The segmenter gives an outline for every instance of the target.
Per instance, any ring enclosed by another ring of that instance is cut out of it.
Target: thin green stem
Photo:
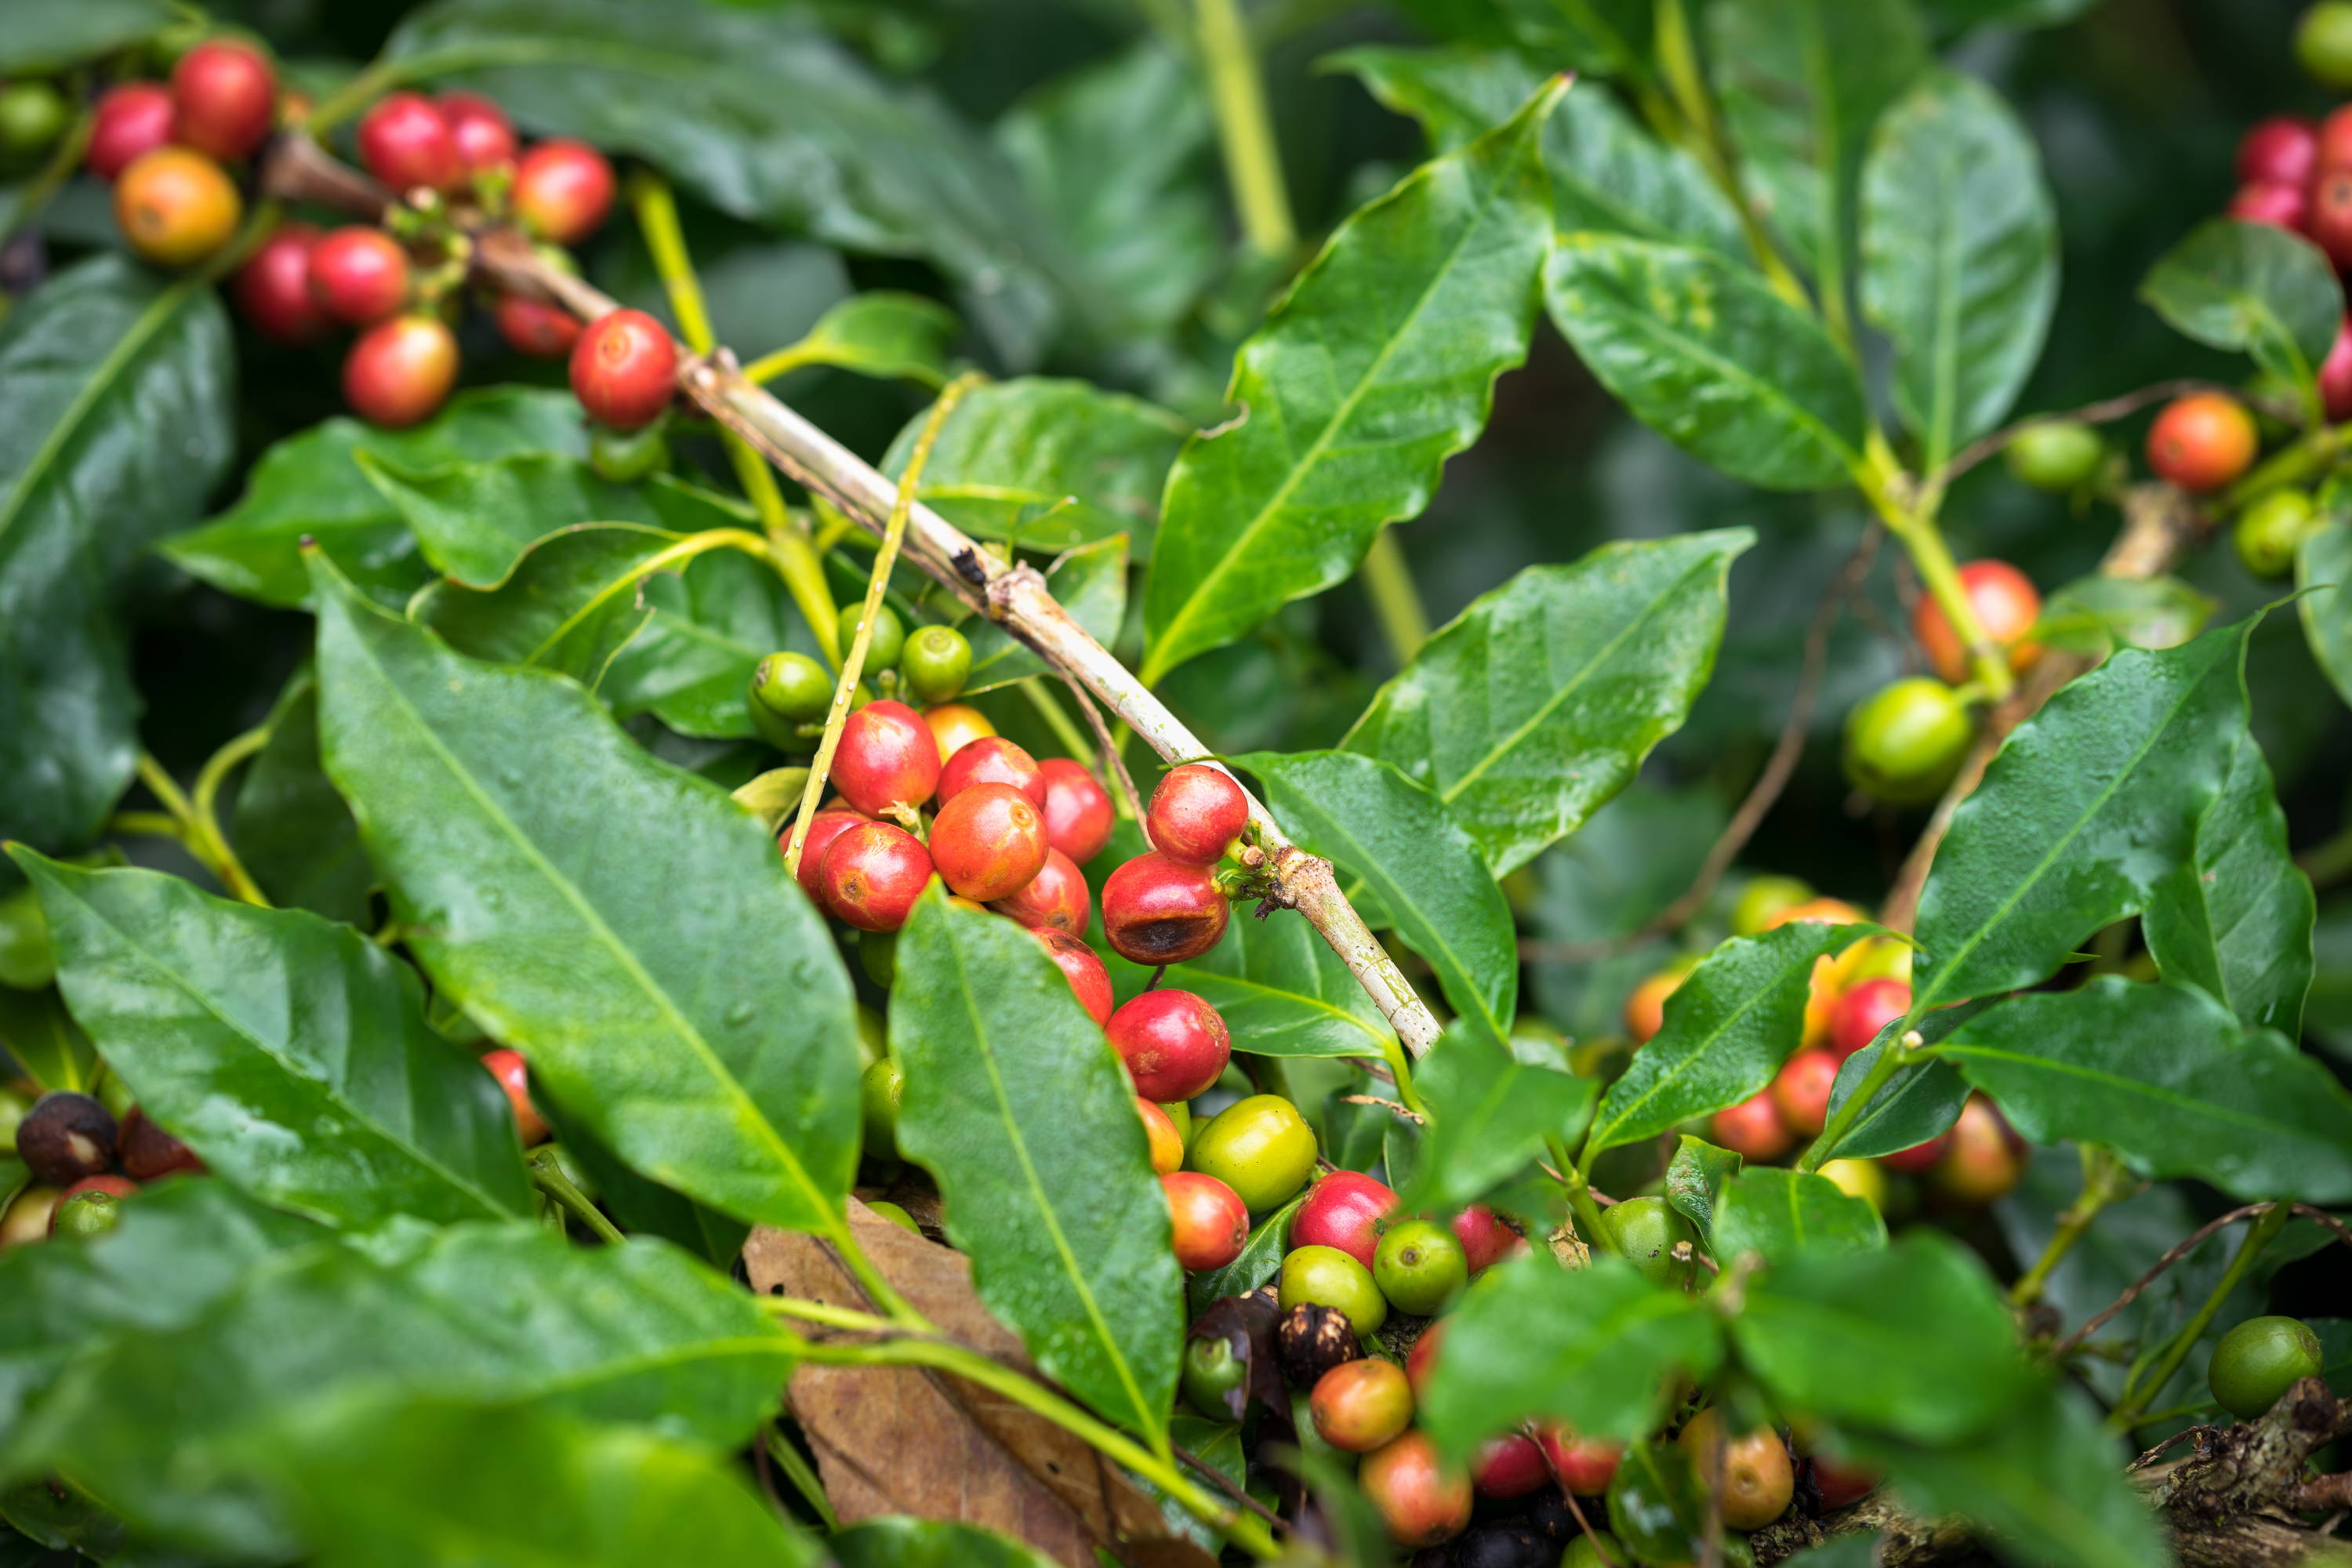
[[[817,1475],[799,1450],[781,1430],[772,1424],[767,1429],[764,1447],[769,1458],[780,1468],[827,1531],[836,1531],[842,1525]]]
[[[236,758],[215,768],[219,756],[208,761],[205,768],[215,773],[202,810],[184,794],[155,758],[142,749],[136,761],[137,775],[164,807],[173,826],[162,836],[174,837],[210,872],[233,897],[257,907],[269,908],[269,903],[219,831],[209,812],[212,795]],[[241,735],[228,744],[238,748],[251,737]],[[119,823],[144,814],[124,813],[115,818]]]
[[[2081,1188],[2075,1202],[2059,1215],[2052,1237],[2035,1261],[2013,1285],[2010,1294],[2012,1305],[2025,1308],[2041,1298],[2051,1274],[2089,1230],[2101,1211],[2129,1190],[2120,1163],[2105,1148],[2084,1144],[2081,1150],[2083,1174]]]
[[[1082,758],[1096,749],[1096,740],[1079,727],[1055,696],[1047,683],[1049,677],[1034,675],[1021,679],[1017,684],[1024,696],[1052,730],[1069,755]]]
[[[1925,588],[1969,653],[1973,681],[1989,701],[1997,702],[2007,698],[2015,684],[2006,655],[1988,637],[1959,578],[1958,568],[1934,517],[1934,499],[1914,494],[1910,478],[1899,469],[1881,440],[1874,440],[1871,450],[1854,471],[1855,482],[1895,537],[1905,546]]]
[[[1592,1196],[1589,1182],[1590,1165],[1599,1153],[1588,1142],[1580,1159],[1571,1159],[1564,1141],[1554,1136],[1546,1142],[1561,1174],[1561,1181],[1577,1225],[1590,1250],[1612,1254],[1618,1249],[1602,1225],[1601,1208]]]
[[[1813,1173],[1831,1157],[1860,1115],[1896,1075],[1916,1061],[1916,1031],[1906,1033],[1890,1048],[1885,1048],[1846,1101],[1829,1119],[1819,1137],[1810,1145],[1797,1163],[1798,1171]]]
[[[1686,132],[1678,139],[1734,208],[1748,247],[1769,287],[1786,301],[1807,313],[1813,312],[1813,301],[1784,259],[1747,195],[1739,178],[1737,157],[1720,121],[1699,64],[1682,0],[1663,0],[1657,11],[1656,36],[1660,63]],[[1670,123],[1664,106],[1652,93],[1643,106],[1654,125],[1663,127]]]
[[[358,73],[340,89],[313,108],[304,124],[310,135],[323,142],[329,131],[372,102],[376,98],[406,80],[406,71],[412,61],[379,61]]]
[[[1396,1037],[1389,1037],[1382,1041],[1382,1058],[1391,1073],[1401,1103],[1416,1115],[1427,1120],[1430,1113],[1413,1084],[1409,1056]]]
[[[114,835],[152,837],[178,839],[182,837],[182,825],[167,813],[131,810],[115,813],[108,821],[108,831]]]
[[[8,228],[0,234],[12,233],[28,226],[47,204],[81,165],[95,121],[94,112],[83,110],[61,137],[45,163],[20,190],[10,216]]]
[[[1215,114],[1223,156],[1245,239],[1252,248],[1268,257],[1286,258],[1296,246],[1297,236],[1255,46],[1237,0],[1195,0],[1196,35]]]
[[[1362,580],[1395,662],[1401,667],[1410,662],[1430,636],[1429,621],[1403,552],[1391,529],[1383,528],[1376,533],[1363,563]]]
[[[581,1221],[606,1245],[623,1245],[627,1238],[581,1189],[565,1176],[551,1156],[546,1155],[544,1147],[534,1152],[527,1163],[531,1183],[567,1213]]]
[[[2352,825],[2348,825],[2332,837],[2295,856],[2295,862],[2315,887],[2324,888],[2352,875]]]
[[[2128,1390],[2107,1419],[2111,1430],[2126,1431],[2143,1424],[2142,1410],[2166,1387],[2228,1298],[2242,1281],[2257,1258],[2293,1217],[2293,1205],[2278,1202],[2258,1217],[2242,1240],[2240,1249],[2199,1310],[2173,1339],[2149,1373]]]
[[[2208,510],[2217,519],[2231,516],[2269,493],[2315,479],[2335,462],[2352,436],[2352,424],[2335,426],[2320,424],[2252,469],[2217,499]]]

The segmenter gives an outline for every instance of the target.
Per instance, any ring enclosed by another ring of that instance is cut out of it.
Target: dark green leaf
[[[1831,926],[1799,921],[1755,937],[1731,939],[1714,951],[1666,999],[1663,1026],[1603,1096],[1583,1157],[1667,1131],[1682,1121],[1730,1106],[1762,1089],[1800,1041],[1813,966],[1818,958],[1834,954],[1877,929],[1864,925]]]
[[[1256,1225],[1239,1256],[1224,1268],[1187,1276],[1187,1300],[1191,1315],[1197,1317],[1217,1300],[1248,1293],[1276,1278],[1287,1249],[1290,1227],[1307,1194],[1304,1192]]]
[[[70,1016],[54,984],[32,992],[0,986],[0,1046],[39,1089],[86,1089],[94,1079],[97,1053],[87,1034]]]
[[[1753,1250],[1774,1263],[1802,1254],[1843,1254],[1877,1250],[1886,1246],[1886,1228],[1876,1209],[1867,1200],[1848,1194],[1824,1176],[1782,1169],[1757,1167],[1726,1182],[1714,1217],[1710,1248],[1721,1262]]]
[[[1595,1080],[1518,1061],[1505,1045],[1475,1026],[1452,1028],[1422,1063],[1413,1079],[1428,1106],[1432,1122],[1424,1131],[1412,1183],[1400,1205],[1408,1212],[1462,1208],[1517,1172],[1551,1142],[1570,1148],[1591,1114],[1596,1092]]]
[[[1247,918],[1238,910],[1223,940],[1202,958],[1168,969],[1163,984],[1196,993],[1216,1008],[1231,1031],[1236,1051],[1269,1057],[1383,1057],[1394,1048],[1395,1034],[1341,960],[1304,919]],[[1121,1001],[1146,988],[1152,972],[1111,954],[1106,959]]]
[[[319,757],[317,682],[306,670],[289,684],[269,717],[268,740],[240,780],[228,835],[247,869],[275,904],[307,909],[333,920],[361,925],[369,915],[369,893],[374,879],[350,811],[325,775]]]
[[[2123,649],[2101,668],[2072,682],[2011,733],[1951,823],[1925,886],[1917,916],[1914,1016],[1938,1004],[2040,983],[2097,931],[2146,907],[2162,883],[2192,857],[2196,826],[2224,784],[2247,720],[2242,658],[2254,622],[2246,620],[2164,652]]]
[[[1754,541],[1748,530],[1730,529],[1606,545],[1572,565],[1532,566],[1475,603],[1433,636],[1378,696],[1341,744],[1390,763],[1430,791],[1477,839],[1495,875],[1506,875],[1581,826],[1590,814],[1631,782],[1651,748],[1680,725],[1712,671],[1725,618],[1725,582],[1733,558]]]
[[[832,1537],[827,1544],[845,1568],[1049,1568],[1053,1560],[991,1531],[952,1522],[889,1517],[866,1521]]]
[[[1499,7],[1514,38],[1541,59],[1559,61],[1566,68],[1603,78],[1627,78],[1640,82],[1650,76],[1656,0],[1500,0]]]
[[[2142,288],[2142,297],[2181,333],[2212,347],[2248,352],[2261,367],[2297,388],[2316,410],[2315,376],[2338,332],[2346,310],[2344,291],[2326,256],[2308,238],[2274,226],[2219,217],[2201,226],[2156,263]]]
[[[1531,1417],[1564,1419],[1582,1436],[1624,1438],[1640,1435],[1656,1420],[1667,1391],[1667,1373],[1677,1370],[1703,1381],[1723,1355],[1720,1325],[1700,1299],[1651,1286],[1619,1258],[1597,1254],[1587,1268],[1566,1270],[1549,1255],[1539,1253],[1490,1268],[1449,1317],[1444,1350],[1420,1414],[1424,1427],[1447,1452],[1462,1455],[1479,1439]]]
[[[615,658],[600,689],[620,717],[649,711],[680,734],[710,739],[749,740],[754,734],[745,698],[751,675],[758,660],[776,651],[797,651],[816,658],[821,654],[813,634],[793,605],[779,575],[768,563],[731,548],[712,550],[697,556],[678,573],[663,573],[643,582],[641,591],[651,610],[647,625]]]
[[[651,759],[577,685],[548,673],[488,667],[446,651],[422,629],[372,608],[323,563],[320,566],[321,725],[327,769],[352,805],[413,951],[436,980],[491,1037],[522,1050],[556,1095],[626,1162],[657,1181],[744,1218],[835,1234],[856,1152],[857,1064],[849,986],[830,938],[756,819],[716,786]]]
[[[1517,1003],[1518,961],[1510,910],[1469,834],[1433,796],[1386,763],[1349,752],[1325,752],[1289,755],[1258,752],[1234,759],[1264,782],[1275,816],[1301,843],[1370,889],[1405,942],[1432,964],[1449,1004],[1498,1040],[1507,1038]]]
[[[954,312],[926,296],[877,289],[851,297],[829,308],[788,351],[788,363],[763,376],[763,380],[803,366],[826,365],[877,378],[904,378],[936,387],[946,382],[948,349],[961,325]]]
[[[1171,476],[1146,602],[1145,682],[1253,627],[1287,602],[1331,586],[1350,574],[1382,525],[1419,514],[1435,490],[1445,458],[1469,446],[1485,425],[1496,377],[1525,358],[1531,322],[1532,284],[1549,231],[1537,135],[1566,84],[1551,82],[1507,123],[1458,153],[1429,163],[1344,223],[1238,354],[1227,401],[1241,410],[1233,420],[1188,442]]]
[[[1948,1062],[1927,1061],[1901,1073],[1857,1116],[1843,1137],[1822,1155],[1862,1158],[1904,1152],[1940,1135],[1955,1122],[1968,1097],[1968,1084]],[[1846,1059],[1833,1085],[1830,1112],[1841,1110],[1896,1036],[1906,1032],[1904,1019],[1892,1021],[1871,1044]],[[1910,1025],[1927,1046],[1938,1043],[2001,998],[1991,997],[1938,1008]]]
[[[1115,533],[1092,542],[1072,547],[1050,566],[1046,584],[1057,601],[1085,630],[1106,647],[1115,641],[1123,624],[1127,606],[1128,536]],[[963,689],[967,698],[1048,670],[1043,658],[996,624],[977,616],[964,623],[974,658]]]
[[[254,467],[239,503],[202,527],[168,541],[163,552],[187,572],[233,595],[287,608],[310,603],[310,587],[299,543],[309,535],[341,569],[377,601],[396,606],[431,576],[400,514],[354,460],[362,452],[404,472],[421,472],[531,452],[585,458],[588,435],[576,400],[569,392],[499,387],[459,394],[441,413],[410,430],[381,430],[351,417],[335,416],[272,446]]]
[[[2312,654],[2343,701],[2352,705],[2352,527],[2339,521],[2328,523],[2305,536],[2297,551],[2295,582],[2298,592],[2297,609]]]
[[[898,1133],[901,1149],[938,1178],[955,1244],[972,1258],[975,1287],[991,1311],[1018,1331],[1043,1370],[1109,1418],[1143,1434],[1163,1433],[1179,1369],[1181,1275],[1171,1248],[1167,1199],[1151,1172],[1131,1085],[1118,1059],[1044,951],[1016,924],[950,905],[935,881],[898,939],[890,1019],[892,1049],[908,1073]]]
[[[1780,489],[1822,489],[1845,481],[1859,462],[1867,421],[1856,376],[1818,322],[1775,294],[1754,271],[1714,251],[1592,232],[1562,235],[1545,271],[1545,293],[1552,319],[1595,376],[1637,416],[1706,462],[1747,483]]]
[[[2074,20],[2091,9],[2097,0],[1922,0],[1920,9],[1939,36],[1956,35],[1974,27],[2051,27]]]
[[[677,559],[662,560],[685,537],[636,524],[576,524],[558,530],[528,547],[499,587],[472,590],[451,579],[428,586],[412,605],[411,615],[457,651],[494,663],[540,667],[570,676],[594,691],[615,658],[642,629],[651,613],[641,590],[646,578]]]
[[[1862,294],[1864,312],[1889,337],[1895,352],[1895,396],[1904,421],[1920,439],[1922,468],[1940,470],[1958,446],[1991,429],[2007,413],[2039,359],[2058,293],[2058,231],[2053,205],[2031,134],[2001,97],[1974,79],[1948,69],[1928,72],[1879,122],[1861,179]]]
[[[722,1268],[730,1268],[741,1249],[750,1227],[742,1222],[707,1207],[635,1173],[594,1137],[583,1123],[567,1114],[541,1085],[534,1085],[534,1100],[567,1153],[576,1161],[593,1181],[597,1202],[626,1234],[664,1238]]]
[[[234,370],[226,319],[212,291],[193,277],[173,282],[116,255],[77,264],[16,304],[0,325],[0,384],[8,388],[6,416],[0,419],[0,836],[57,847],[93,836],[133,773],[137,707],[116,601],[123,574],[152,542],[191,523],[230,459]]]
[[[1664,1176],[1664,1194],[1671,1206],[1693,1223],[1702,1238],[1711,1236],[1725,1182],[1739,1173],[1744,1163],[1741,1155],[1717,1147],[1689,1134],[1682,1134]]]
[[[163,0],[79,0],[78,4],[60,5],[50,0],[7,0],[0,5],[0,72],[11,77],[45,75],[149,39],[178,20],[180,14]]]
[[[2352,1097],[2321,1064],[2271,1031],[2245,1027],[2221,1005],[2189,986],[2137,984],[2111,974],[2073,992],[2027,994],[1987,1011],[1939,1047],[2033,1142],[2084,1139],[2108,1147],[2143,1175],[2200,1177],[2241,1198],[2337,1203],[2352,1199]]]

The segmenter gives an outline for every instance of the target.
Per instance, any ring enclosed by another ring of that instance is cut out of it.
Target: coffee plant
[[[2352,1563],[2352,907],[2340,778],[2352,757],[2352,0],[1306,0],[383,3],[0,0],[0,1564],[1323,1564],[2130,1567]]]

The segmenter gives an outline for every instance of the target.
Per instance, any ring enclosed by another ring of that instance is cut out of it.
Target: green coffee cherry
[[[2074,420],[2057,420],[2034,425],[2021,432],[2009,445],[2005,458],[2012,475],[2037,489],[2062,493],[2076,489],[2095,477],[2105,456],[2104,443],[2094,427]]]
[[[1227,1396],[1245,1384],[1249,1371],[1249,1362],[1236,1354],[1224,1336],[1213,1334],[1188,1339],[1182,1357],[1181,1387],[1186,1402],[1203,1417],[1219,1422],[1233,1422],[1237,1416]]]
[[[589,465],[597,477],[612,484],[633,485],[669,468],[671,455],[661,420],[636,430],[622,432],[597,424],[592,427],[589,453]]]
[[[1237,1101],[1207,1123],[1189,1144],[1187,1168],[1218,1178],[1234,1189],[1252,1214],[1263,1214],[1280,1206],[1303,1187],[1315,1168],[1317,1147],[1314,1134],[1293,1103],[1276,1095],[1255,1095]]]
[[[1735,902],[1730,918],[1735,935],[1752,936],[1768,930],[1772,918],[1782,910],[1815,898],[1815,889],[1802,879],[1790,876],[1766,875],[1751,879],[1744,887]]]
[[[71,108],[58,89],[47,80],[28,79],[13,82],[0,89],[0,155],[13,162],[31,159],[48,149],[63,134],[71,120]]]
[[[2334,90],[2352,89],[2352,4],[2343,0],[2322,0],[2304,13],[2294,37],[2294,55],[2305,71],[2321,85]]]
[[[903,1206],[887,1200],[876,1199],[866,1205],[869,1211],[918,1236],[921,1234],[919,1226]]]
[[[97,1189],[75,1194],[59,1204],[53,1216],[54,1236],[60,1239],[76,1240],[91,1238],[111,1232],[121,1222],[123,1204],[115,1194]]]
[[[2233,528],[2232,540],[2242,563],[2257,577],[2281,578],[2292,573],[2301,542],[2321,525],[2323,520],[2312,498],[2304,491],[2289,489],[2271,492],[2244,509]]]
[[[797,725],[819,721],[829,712],[834,689],[834,679],[817,661],[800,653],[780,652],[764,657],[754,668],[746,696],[750,714],[761,737],[779,750],[805,750],[809,743],[794,733]]]
[[[1410,1220],[1390,1226],[1381,1235],[1375,1250],[1374,1279],[1382,1294],[1398,1310],[1417,1316],[1433,1316],[1461,1292],[1468,1278],[1466,1251],[1449,1227],[1429,1220]]]
[[[1359,1337],[1370,1337],[1385,1322],[1389,1307],[1370,1271],[1349,1253],[1327,1246],[1308,1245],[1293,1249],[1285,1258],[1279,1274],[1278,1302],[1285,1314],[1303,1300],[1331,1308],[1345,1315]]]
[[[1689,1221],[1660,1196],[1643,1196],[1622,1201],[1601,1212],[1603,1237],[1654,1285],[1687,1289],[1696,1275],[1696,1234]]]
[[[933,625],[919,627],[907,638],[898,664],[908,694],[917,702],[927,705],[947,701],[961,694],[972,664],[972,649],[964,636],[953,627]]]
[[[862,668],[869,672],[888,669],[898,663],[906,640],[901,622],[886,602],[878,610]],[[845,660],[863,615],[863,605],[842,605],[837,625],[837,653]]]
[[[1560,1559],[1560,1568],[1602,1568],[1603,1563],[1623,1565],[1629,1559],[1615,1537],[1604,1531],[1578,1536],[1570,1542]]]
[[[2323,1363],[2322,1348],[2316,1334],[2307,1324],[2290,1317],[2266,1315],[2237,1324],[2216,1343],[2209,1365],[2209,1385],[2216,1401],[2240,1420],[2252,1420],[2266,1413],[2296,1381],[2320,1374]]]
[[[1844,730],[1843,763],[1848,780],[1878,800],[1898,805],[1919,804],[1939,796],[1956,773],[1973,737],[1973,723],[1954,689],[1931,678],[1916,677],[1892,682],[1850,711]]]
[[[887,992],[894,984],[896,933],[863,931],[858,933],[857,952],[861,967],[875,985]]]
[[[897,1156],[896,1130],[905,1087],[905,1071],[893,1058],[885,1057],[866,1070],[861,1079],[861,1100],[866,1152],[868,1157]]]
[[[856,1005],[856,1021],[861,1073],[888,1055],[887,1020],[879,1011],[861,1002]]]

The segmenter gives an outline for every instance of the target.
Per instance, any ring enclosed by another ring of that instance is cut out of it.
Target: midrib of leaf
[[[529,1386],[540,1396],[564,1394],[611,1383],[646,1372],[740,1358],[793,1358],[788,1342],[780,1335],[738,1336],[694,1341],[687,1344],[666,1346],[623,1357],[605,1359],[546,1379],[532,1379]]]
[[[643,558],[631,570],[609,581],[572,614],[564,617],[522,662],[525,666],[536,666],[545,655],[572,631],[583,625],[591,614],[604,605],[616,594],[655,574],[660,568],[648,569]],[[687,536],[671,534],[667,536],[673,546]],[[659,556],[665,551],[656,551],[655,555]]]
[[[1783,966],[1772,981],[1750,993],[1728,1016],[1678,1063],[1665,1069],[1657,1080],[1620,1111],[1605,1127],[1597,1125],[1590,1136],[1589,1147],[1597,1152],[1611,1146],[1605,1141],[1659,1095],[1676,1084],[1703,1059],[1705,1051],[1758,1007],[1795,966]],[[1820,954],[1806,956],[1802,965],[1809,969]]]
[[[336,1106],[394,1150],[446,1180],[450,1185],[476,1199],[490,1215],[505,1220],[516,1217],[515,1212],[496,1201],[478,1186],[423,1150],[407,1142],[359,1109],[332,1086],[281,1055],[266,1041],[220,1010],[210,997],[79,894],[56,884],[75,898],[89,916],[115,935],[121,944],[214,1018],[230,1033],[247,1041],[257,1051],[299,1080],[315,1084]]]
[[[1926,450],[1923,468],[1931,474],[1939,471],[1949,454],[1958,417],[1958,353],[1960,275],[1963,263],[1959,252],[1958,226],[1948,219],[1954,170],[1940,147],[1934,161],[1937,199],[1927,206],[1936,226],[1934,281],[1936,291],[1936,340],[1932,355],[1934,368],[1927,430],[1923,433]]]
[[[364,654],[383,689],[450,775],[545,879],[667,1019],[748,1122],[752,1134],[772,1151],[817,1215],[831,1215],[833,1205],[737,1079],[703,1037],[590,903],[495,803],[446,746],[385,670],[371,647]],[[364,637],[352,639],[365,648]]]
[[[2115,1091],[2132,1094],[2172,1110],[2193,1111],[2252,1132],[2264,1132],[2275,1137],[2283,1124],[2225,1108],[2210,1100],[2174,1092],[2150,1083],[2074,1063],[1984,1045],[1948,1043],[1939,1048],[1945,1054],[1963,1060],[1979,1059],[2039,1068],[2054,1075],[2103,1085]],[[2298,1141],[2311,1134],[2297,1132]]]
[[[1847,160],[1839,132],[1843,121],[1833,80],[1829,47],[1823,31],[1820,0],[1799,0],[1801,67],[1814,99],[1815,155],[1826,178],[1822,202],[1825,226],[1819,259],[1823,293],[1843,290],[1846,268],[1843,255],[1845,206],[1851,196],[1845,176]]]
[[[131,360],[144,352],[150,339],[194,296],[197,282],[193,277],[170,288],[150,303],[102,359],[47,435],[0,509],[0,539],[5,538],[36,488],[103,396],[110,395]]]

